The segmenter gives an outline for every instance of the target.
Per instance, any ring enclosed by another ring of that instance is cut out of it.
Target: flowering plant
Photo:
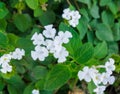
[[[119,92],[119,87],[120,81],[119,77],[120,67],[119,44],[120,40],[120,18],[119,11],[120,0],[111,1],[113,0],[50,0],[2,0],[0,2],[0,93],[3,94],[99,94],[110,93],[115,94]],[[113,90],[110,90],[112,86]]]

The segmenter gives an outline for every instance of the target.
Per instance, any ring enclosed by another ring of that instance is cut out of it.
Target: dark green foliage
[[[13,66],[13,71],[10,73],[4,74],[0,72],[0,94],[31,94],[33,89],[39,89],[41,94],[53,94],[58,90],[64,87],[65,83],[68,87],[66,88],[72,89],[74,84],[78,82],[77,72],[85,66],[89,66],[96,65],[100,64],[107,59],[112,56],[115,60],[116,69],[115,71],[117,75],[120,71],[120,55],[119,57],[120,49],[120,0],[1,0],[0,3],[0,56],[7,53],[12,52],[16,48],[21,48],[25,50],[26,56],[21,60],[13,60],[9,63]],[[58,64],[51,54],[42,62],[38,60],[34,61],[31,57],[31,50],[35,50],[31,40],[32,35],[36,32],[42,32],[44,29],[44,25],[54,24],[52,25],[57,29],[57,33],[60,31],[67,31],[71,32],[73,37],[70,39],[69,43],[63,45],[67,50],[69,52],[69,56],[67,57],[67,61],[62,64]],[[69,25],[67,21],[62,18],[63,9],[68,7],[74,10],[78,10],[81,15],[78,26],[74,28]],[[89,94],[93,94],[94,85],[91,81],[88,85]],[[116,86],[120,86],[117,83]],[[119,77],[118,80],[119,82]]]

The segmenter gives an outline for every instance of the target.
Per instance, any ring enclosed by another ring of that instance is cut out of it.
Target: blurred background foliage
[[[115,88],[115,92],[114,90],[110,92],[108,88],[107,94],[119,94],[120,90],[120,81],[119,77],[120,69],[120,55],[119,57],[120,51],[120,0],[0,0],[0,53],[1,57],[4,54],[14,50],[17,47],[25,49],[27,55],[20,61],[15,60],[11,61],[11,64],[14,65],[14,70],[12,73],[4,74],[1,73],[0,78],[0,90],[1,90],[0,94],[15,94],[31,94],[32,89],[37,88],[41,91],[41,94],[67,94],[68,90],[72,89],[72,83],[75,84],[71,80],[76,77],[77,72],[74,70],[80,68],[79,64],[83,65],[82,64],[91,66],[92,64],[96,65],[101,63],[109,57],[113,57],[116,62],[116,70],[114,74],[116,76],[116,80],[115,85],[109,88]],[[45,61],[41,62],[37,61],[33,61],[30,55],[34,47],[30,39],[34,32],[42,32],[44,26],[49,24],[54,24],[54,27],[58,30],[70,30],[74,35],[74,37],[68,45],[64,45],[73,57],[78,63],[76,64],[73,63],[69,64],[69,61],[62,65],[56,65],[56,60],[50,55]],[[76,9],[81,13],[81,18],[79,21],[79,25],[75,28],[68,26],[62,18],[63,9],[67,8],[69,7],[72,9]],[[70,84],[65,84],[70,78]],[[73,69],[72,74],[71,69]],[[79,82],[81,86],[83,85]],[[72,51],[71,48],[69,48],[72,47]],[[65,77],[63,78],[60,77]]]

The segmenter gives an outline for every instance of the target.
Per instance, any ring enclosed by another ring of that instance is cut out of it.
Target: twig
[[[78,4],[76,0],[74,0],[74,2],[78,10],[81,8],[79,7]]]
[[[70,5],[72,5],[70,1],[68,0],[67,1],[67,3]]]

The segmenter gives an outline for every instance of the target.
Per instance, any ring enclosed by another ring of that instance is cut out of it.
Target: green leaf
[[[45,77],[48,71],[46,67],[41,66],[37,66],[34,68],[33,69],[31,73],[32,74],[34,78],[38,80],[39,79],[41,79]]]
[[[40,4],[44,4],[49,0],[39,0]]]
[[[37,8],[39,3],[38,0],[25,0],[27,4],[29,7],[29,8],[33,9],[33,10]]]
[[[5,79],[7,83],[11,86],[15,87],[18,92],[17,94],[22,94],[25,87],[25,85],[20,76],[16,75],[13,76],[9,79]],[[12,94],[12,90],[11,93]],[[12,89],[13,89],[13,88],[12,87]],[[13,90],[13,92],[14,92],[14,91]]]
[[[91,28],[96,30],[97,24],[98,24],[98,20],[97,19],[93,19],[93,21],[92,19],[88,25],[90,30],[91,30]]]
[[[94,51],[93,47],[91,43],[87,43],[83,45],[75,52],[74,60],[75,59],[76,62],[77,60],[77,63],[81,64],[86,62],[90,59],[92,58]]]
[[[80,10],[80,14],[82,14],[82,18],[84,16],[88,23],[90,19],[89,17],[88,10],[84,8],[81,8]],[[80,19],[81,21],[81,18]]]
[[[43,10],[40,8],[36,8],[34,11],[34,17],[38,17],[42,15],[43,14]]]
[[[91,6],[91,0],[77,0],[82,3],[87,4],[88,8],[92,7]]]
[[[13,64],[14,66],[16,70],[15,70],[17,73],[24,74],[26,71],[24,67],[24,65],[23,67],[21,63],[22,62],[18,63],[18,60],[12,60],[11,62],[12,66]]]
[[[114,25],[114,15],[111,13],[107,11],[103,11],[102,14],[102,22],[107,25],[112,26]]]
[[[71,72],[68,66],[60,64],[59,64],[55,66],[54,66],[52,70],[51,70],[47,76],[47,78],[45,84],[45,90],[54,90],[59,88],[65,84],[70,78],[71,76]]]
[[[24,90],[23,94],[32,94],[32,89],[33,91],[34,87],[33,83],[32,83],[28,85],[27,86]]]
[[[96,94],[93,92],[96,87],[94,83],[92,82],[94,81],[92,81],[88,83],[88,89],[90,94]]]
[[[30,54],[32,52],[30,51],[34,49],[34,47],[31,40],[25,38],[21,38],[17,40],[16,45],[18,47],[25,50],[26,54]],[[26,46],[25,47],[25,45],[26,45]]]
[[[115,3],[113,1],[109,3],[108,2],[108,6],[111,11],[114,15],[116,15],[118,11],[118,9]]]
[[[119,50],[117,42],[108,42],[108,50],[109,54],[118,54]]]
[[[93,65],[97,66],[95,65],[100,65],[100,61],[99,63],[98,59],[92,58],[82,66],[87,66],[92,67]]]
[[[51,24],[55,21],[56,17],[55,19],[55,13],[54,12],[49,10],[49,11],[44,12],[39,18],[40,21],[43,26],[46,25]]]
[[[8,10],[3,2],[0,2],[0,19],[2,19],[8,14]]]
[[[0,20],[0,29],[1,31],[5,31],[7,26],[7,23],[5,19],[1,19],[3,20]]]
[[[114,40],[112,32],[110,28],[104,24],[100,23],[102,24],[98,24],[97,28],[96,35],[99,40],[106,41],[113,41]]]
[[[95,37],[94,35],[94,32],[93,31],[89,31],[88,33],[87,31],[87,37],[89,43],[90,41],[93,45]]]
[[[42,94],[54,94],[54,91],[47,91],[43,90],[39,93]]]
[[[115,41],[119,41],[120,39],[120,24],[119,23],[115,23],[113,29],[113,33],[114,39]]]
[[[9,94],[20,94],[16,89],[14,86],[10,85],[7,86],[7,87]]]
[[[88,30],[87,25],[88,23],[85,17],[81,17],[80,21],[79,19],[79,25],[78,23],[77,28],[80,34],[80,38],[83,39],[85,36]]]
[[[14,17],[14,23],[17,28],[22,32],[25,32],[29,27],[30,29],[32,22],[31,24],[32,20],[31,22],[31,17],[27,14],[16,14]]]
[[[3,79],[1,77],[0,79],[0,91],[2,91],[4,89],[5,85],[5,83]]]
[[[35,88],[36,87],[41,90],[44,90],[45,79],[46,77],[43,79],[38,80],[35,84]]]
[[[100,0],[100,6],[105,6],[106,5],[110,2],[112,1],[110,0]]]
[[[1,32],[0,33],[0,47],[4,47],[3,48],[8,45],[8,41],[9,41],[5,33]]]
[[[107,54],[108,52],[107,44],[104,40],[102,43],[97,44],[97,45],[94,50],[94,57],[100,59],[104,58]]]
[[[117,54],[113,54],[112,57],[115,61],[115,67],[116,65],[115,72],[120,73],[120,56]],[[119,83],[114,83],[117,84]]]
[[[16,43],[19,38],[19,37],[12,33],[8,33],[10,34],[7,34],[7,36],[9,40],[9,44],[13,45],[14,47]]]
[[[95,4],[94,3],[90,10],[90,13],[93,18],[99,18],[100,17],[99,14],[99,7]]]
[[[75,53],[76,55],[75,51],[81,47],[82,43],[80,39],[80,37],[77,32],[75,32],[73,28],[67,26],[66,24],[62,23],[59,25],[59,31],[65,31],[63,32],[68,31],[72,33],[72,37],[69,42],[70,43],[68,43],[64,45],[68,51],[69,51],[70,55],[74,56]]]

